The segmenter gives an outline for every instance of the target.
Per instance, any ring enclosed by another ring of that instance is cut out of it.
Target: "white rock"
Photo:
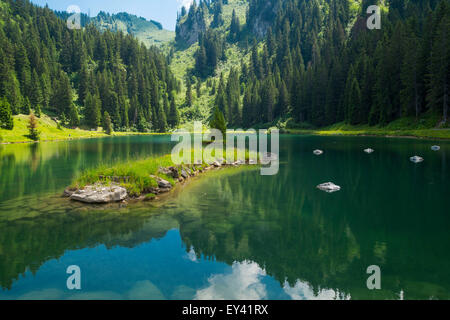
[[[268,153],[263,154],[262,157],[262,161],[265,162],[275,161],[278,160],[278,155],[274,153],[266,152]]]
[[[411,161],[415,163],[419,163],[424,161],[424,159],[422,157],[418,156],[414,156],[410,158],[410,162]]]
[[[324,152],[321,150],[314,150],[313,153],[318,156],[323,154]]]
[[[336,192],[341,190],[341,187],[331,182],[326,182],[328,183],[324,183],[317,186],[317,188],[328,193],[331,193]]]
[[[436,146],[432,146],[431,149],[431,150],[435,151],[439,151],[440,150],[440,146],[434,145]]]
[[[374,150],[370,148],[368,148],[364,150],[365,153],[370,154],[374,152]]]
[[[217,168],[222,166],[218,161],[214,161],[216,162],[213,162],[213,166]]]
[[[121,201],[127,198],[127,191],[125,188],[118,186],[100,186],[96,185],[94,186],[88,186],[81,190],[74,192],[70,197],[70,199],[86,203],[108,203]]]

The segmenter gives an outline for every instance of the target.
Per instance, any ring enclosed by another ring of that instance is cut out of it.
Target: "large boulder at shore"
[[[160,188],[171,189],[172,187],[172,185],[167,181],[163,179],[159,179],[158,181],[158,185]]]
[[[80,202],[96,204],[95,203],[99,204],[117,202],[125,200],[127,197],[127,191],[125,188],[118,186],[107,186],[95,185],[93,186],[87,186],[83,189],[78,190],[73,193],[70,197],[71,200],[80,201]]]

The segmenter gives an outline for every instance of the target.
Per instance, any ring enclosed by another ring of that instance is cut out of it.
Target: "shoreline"
[[[385,132],[381,131],[379,132],[375,131],[371,132],[362,130],[362,131],[331,130],[320,130],[286,129],[286,132],[282,135],[303,135],[326,136],[331,136],[335,137],[337,136],[344,137],[342,136],[355,137],[367,137],[390,138],[418,139],[423,140],[435,140],[450,141],[450,129],[433,129],[411,130],[394,130]],[[431,132],[429,131],[435,131],[435,133],[440,133],[443,135],[437,134],[436,135],[430,134],[426,134]],[[412,131],[419,133],[417,134],[407,134]]]
[[[35,141],[30,140],[22,141],[7,141],[9,142],[0,141],[0,145],[4,145],[25,144],[32,144],[48,142],[54,142],[75,141],[80,140],[110,138],[130,136],[156,136],[169,135],[172,133],[144,133],[126,132],[120,133],[115,133],[111,135],[102,134],[94,136],[69,137],[67,138],[46,139]]]

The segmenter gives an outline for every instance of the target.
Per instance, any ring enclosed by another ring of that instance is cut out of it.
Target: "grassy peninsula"
[[[236,168],[251,163],[253,168],[258,163],[252,163],[249,151],[245,150],[245,160],[240,161],[238,160],[231,164],[227,164],[223,159],[227,158],[225,149],[221,156],[215,157],[217,160],[212,163],[202,161],[195,164],[175,164],[170,154],[162,156],[120,163],[110,166],[104,165],[82,172],[74,181],[71,186],[66,189],[65,194],[70,197],[75,192],[86,189],[96,189],[116,187],[120,187],[126,189],[126,198],[133,198],[141,200],[153,200],[159,194],[170,192],[177,183],[182,183],[189,179],[207,171],[225,168]],[[235,160],[239,152],[235,149]],[[191,151],[192,158],[194,158],[194,150]]]

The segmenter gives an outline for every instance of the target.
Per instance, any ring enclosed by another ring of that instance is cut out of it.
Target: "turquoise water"
[[[158,204],[146,203],[89,207],[60,198],[62,191],[81,170],[106,163],[168,153],[171,149],[170,137],[124,137],[26,145],[0,145],[0,295],[0,299],[314,299],[346,298],[357,299],[450,299],[450,236],[449,184],[450,178],[450,143],[410,139],[392,139],[360,137],[281,136],[280,173],[273,177],[261,176],[258,169],[209,174],[190,183],[169,200]],[[66,286],[66,268],[77,264],[81,270],[81,290],[69,291]],[[368,291],[366,268],[377,264],[381,270],[381,290]],[[317,184],[331,181],[343,187],[340,192],[329,194],[316,189]],[[414,164],[408,158],[416,154],[425,158],[424,163]],[[311,151],[318,148],[326,152],[320,157],[314,156]],[[376,152],[370,155],[361,151],[369,146]],[[435,153],[429,148],[436,143],[442,147]]]

